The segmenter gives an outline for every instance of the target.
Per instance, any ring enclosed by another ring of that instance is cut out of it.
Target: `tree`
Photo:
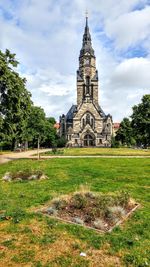
[[[115,139],[116,141],[120,141],[122,145],[125,145],[129,146],[134,144],[135,142],[133,136],[133,131],[131,126],[131,122],[128,118],[124,118],[120,124],[120,127],[118,131],[117,132]]]
[[[150,146],[150,95],[144,95],[140,104],[134,106],[133,109],[133,113],[131,116],[132,120],[131,125],[133,129],[133,131],[137,144],[137,145],[141,146],[146,147]]]
[[[0,132],[4,134],[0,134],[0,142],[8,142],[11,144],[11,148],[14,149],[16,143],[21,137],[26,119],[29,114],[32,102],[31,99],[31,95],[25,87],[26,80],[20,77],[18,73],[13,70],[18,66],[18,62],[15,58],[15,54],[11,54],[9,50],[6,50],[3,54],[0,50],[0,116],[1,120],[0,127]]]
[[[38,149],[39,151],[40,143],[43,142],[45,140],[46,130],[46,119],[44,111],[41,107],[33,106],[32,105],[30,112],[30,113],[25,125],[24,126],[24,133],[23,137],[24,141],[31,141],[36,140]]]
[[[43,144],[46,147],[56,147],[57,145],[57,139],[56,128],[55,130],[54,125],[56,122],[54,118],[50,117],[51,118],[46,118],[46,122],[45,127],[46,127],[45,140]]]

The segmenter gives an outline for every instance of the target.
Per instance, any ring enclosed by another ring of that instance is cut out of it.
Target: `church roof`
[[[72,105],[72,106],[68,112],[66,116],[66,120],[72,120],[73,119],[73,115],[77,108],[77,105]]]
[[[102,117],[106,117],[106,115],[100,106],[101,105],[97,105],[99,113]]]

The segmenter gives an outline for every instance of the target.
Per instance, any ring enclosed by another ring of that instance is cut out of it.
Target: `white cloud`
[[[118,17],[114,20],[107,20],[106,23],[106,31],[109,37],[114,38],[116,44],[118,48],[126,48],[129,46],[134,45],[149,36],[150,30],[150,6],[146,6],[144,9],[126,13]]]
[[[0,49],[4,50],[7,48],[16,53],[20,63],[19,72],[28,79],[27,86],[32,93],[32,97],[35,104],[43,107],[47,115],[58,118],[62,113],[66,113],[74,102],[76,104],[76,71],[78,67],[78,58],[81,47],[82,40],[82,36],[84,29],[84,15],[87,7],[90,15],[89,21],[93,44],[96,53],[100,84],[99,89],[100,103],[106,113],[111,113],[115,121],[119,120],[131,113],[131,107],[139,101],[143,94],[148,92],[149,82],[148,74],[150,69],[149,55],[145,58],[135,58],[127,59],[120,55],[117,48],[127,50],[130,45],[134,46],[138,43],[144,47],[148,54],[150,51],[149,39],[150,31],[149,27],[150,23],[149,17],[150,7],[146,6],[147,0],[115,0],[92,0],[94,1],[86,0],[50,0],[26,0],[22,1],[0,0]],[[105,45],[105,37],[113,38],[117,47]],[[143,9],[137,11],[132,9],[138,4],[143,5]]]
[[[128,87],[129,88],[135,89],[133,88],[139,89],[141,88],[150,89],[150,81],[149,77],[150,71],[150,60],[145,58],[130,58],[132,59],[127,59],[120,63],[116,68],[112,74],[111,80],[112,84],[118,88],[126,88],[128,91]]]

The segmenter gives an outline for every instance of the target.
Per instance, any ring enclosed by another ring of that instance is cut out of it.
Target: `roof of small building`
[[[59,129],[60,128],[60,124],[59,123],[55,123],[54,126],[55,129]]]
[[[119,128],[120,127],[120,123],[113,123],[113,127],[115,128]]]

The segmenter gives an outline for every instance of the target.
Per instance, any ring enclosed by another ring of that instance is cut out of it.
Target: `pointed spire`
[[[88,24],[88,13],[86,10],[86,21],[84,33],[83,38],[83,43],[80,55],[81,56],[86,52],[88,51],[90,54],[94,56],[94,51],[92,47],[91,37]]]
[[[85,15],[86,13],[86,27],[88,27],[88,11],[87,9]]]
[[[88,13],[86,10],[86,20],[85,31],[83,37],[83,45],[87,44],[91,45],[91,36],[89,31],[88,20]]]

